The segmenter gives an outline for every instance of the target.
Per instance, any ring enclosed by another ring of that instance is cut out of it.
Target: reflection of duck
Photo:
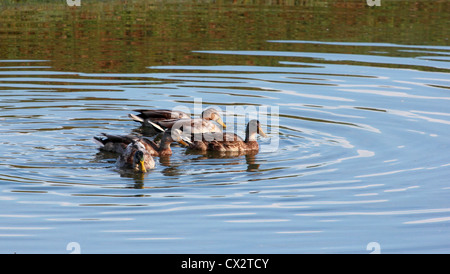
[[[258,153],[258,151],[209,151],[191,150],[187,150],[186,153],[188,155],[198,155],[198,157],[192,160],[199,161],[209,159],[230,159],[239,157],[244,155],[247,166],[247,171],[259,171],[260,164],[256,162],[256,156]],[[225,162],[224,165],[233,165],[238,163],[233,161],[234,162]]]
[[[153,141],[146,138],[138,137],[130,135],[113,135],[102,133],[103,137],[94,137],[95,142],[100,145],[100,150],[105,151],[118,153],[123,154],[125,151],[128,145],[134,141],[139,141],[149,153],[152,156],[168,156],[172,155],[172,151],[170,146],[172,142],[178,142],[186,146],[188,145],[181,138],[180,134],[173,134],[174,138],[173,138],[170,130],[164,132],[159,145]]]
[[[192,134],[190,140],[188,148],[193,150],[208,151],[231,152],[238,152],[238,154],[250,152],[257,152],[259,149],[259,145],[256,139],[257,133],[264,137],[267,137],[261,128],[259,120],[252,120],[247,124],[246,131],[246,135],[245,140],[233,133],[214,133]]]
[[[139,109],[134,111],[141,113],[137,115],[132,114],[128,114],[129,117],[135,121],[140,123],[145,126],[152,126],[162,131],[161,127],[166,129],[177,128],[189,133],[219,132],[223,131],[218,125],[213,122],[214,121],[221,125],[224,129],[226,126],[223,122],[221,117],[217,110],[213,108],[209,108],[201,113],[201,118],[197,118],[191,119],[188,114],[180,111],[162,109],[148,110]]]

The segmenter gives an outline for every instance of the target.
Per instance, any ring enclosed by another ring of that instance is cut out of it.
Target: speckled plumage
[[[265,133],[261,129],[259,121],[255,120],[251,120],[247,125],[246,130],[246,135],[245,140],[233,133],[217,133],[195,134],[191,135],[191,137],[189,145],[189,149],[193,150],[206,151],[235,152],[259,151],[259,145],[256,139],[256,135],[259,134],[265,137]]]
[[[123,168],[130,169],[137,172],[142,172],[144,173],[151,169],[155,168],[155,162],[151,154],[147,151],[145,146],[140,138],[139,140],[135,140],[128,145],[123,153],[119,155],[118,160],[117,158],[116,164],[118,168]]]

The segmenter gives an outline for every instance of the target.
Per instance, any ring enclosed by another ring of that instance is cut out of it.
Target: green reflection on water
[[[25,1],[5,0],[0,5],[0,59],[52,60],[51,65],[53,70],[89,72],[146,72],[148,66],[169,65],[211,65],[220,64],[243,65],[279,65],[280,57],[266,58],[234,56],[204,55],[193,50],[280,50],[280,44],[266,42],[272,40],[344,41],[350,42],[391,43],[425,45],[449,45],[449,1],[404,1],[382,0],[380,7],[369,7],[364,0],[274,1],[162,1],[147,0],[109,1],[82,0],[80,7],[69,7],[62,1]],[[323,52],[327,48],[316,44],[283,45],[283,50]],[[333,49],[342,53],[353,53],[370,52],[370,48],[343,46]]]

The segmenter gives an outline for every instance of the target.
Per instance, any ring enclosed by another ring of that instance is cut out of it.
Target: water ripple
[[[450,120],[448,62],[449,47],[304,41],[268,41],[281,47],[279,51],[194,51],[201,56],[236,55],[242,58],[279,58],[276,66],[234,66],[230,64],[202,66],[151,66],[146,73],[86,73],[53,71],[50,66],[34,66],[43,60],[3,60],[0,73],[1,145],[0,168],[1,191],[0,205],[7,210],[0,217],[9,224],[0,228],[2,237],[45,238],[73,226],[113,241],[150,241],[175,242],[188,247],[193,240],[205,243],[198,234],[220,242],[216,234],[225,235],[225,242],[231,237],[254,237],[255,233],[269,245],[279,245],[270,234],[303,245],[302,235],[314,237],[322,242],[341,242],[341,236],[349,233],[365,239],[369,232],[400,246],[395,237],[404,233],[422,234],[424,227],[431,236],[434,226],[448,223],[449,160],[445,153],[450,143],[448,136]],[[235,107],[278,108],[277,126],[266,120],[263,125],[271,138],[258,140],[266,148],[254,157],[212,157],[186,153],[184,148],[175,146],[170,161],[157,160],[157,168],[144,176],[122,174],[114,168],[115,155],[98,153],[92,137],[102,132],[147,135],[147,131],[128,119],[127,114],[137,108],[170,108],[181,105],[199,115],[196,105],[199,101],[205,106],[216,106],[223,111],[232,131],[244,137],[245,124],[237,119],[243,117]],[[370,47],[386,53],[358,54],[286,51],[283,44],[303,44],[330,46],[330,52],[337,46]],[[378,234],[379,231],[392,231],[392,234]]]

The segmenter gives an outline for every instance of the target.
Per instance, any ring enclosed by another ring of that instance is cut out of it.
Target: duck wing
[[[98,144],[101,151],[113,152],[118,153],[123,153],[128,145],[132,142],[137,139],[137,137],[130,135],[114,135],[103,133],[102,132],[102,137],[96,137],[98,136],[93,137],[94,142]]]
[[[206,120],[201,118],[188,119],[184,118],[182,119],[176,119],[162,120],[157,122],[157,124],[165,128],[171,128],[169,129],[175,128],[179,129],[184,133],[190,134],[207,133],[218,132],[222,132],[222,129],[216,124],[210,120]]]
[[[137,116],[143,119],[149,119],[153,121],[163,120],[170,119],[177,119],[190,118],[190,116],[186,113],[181,111],[164,109],[136,109],[135,112],[140,112]]]

